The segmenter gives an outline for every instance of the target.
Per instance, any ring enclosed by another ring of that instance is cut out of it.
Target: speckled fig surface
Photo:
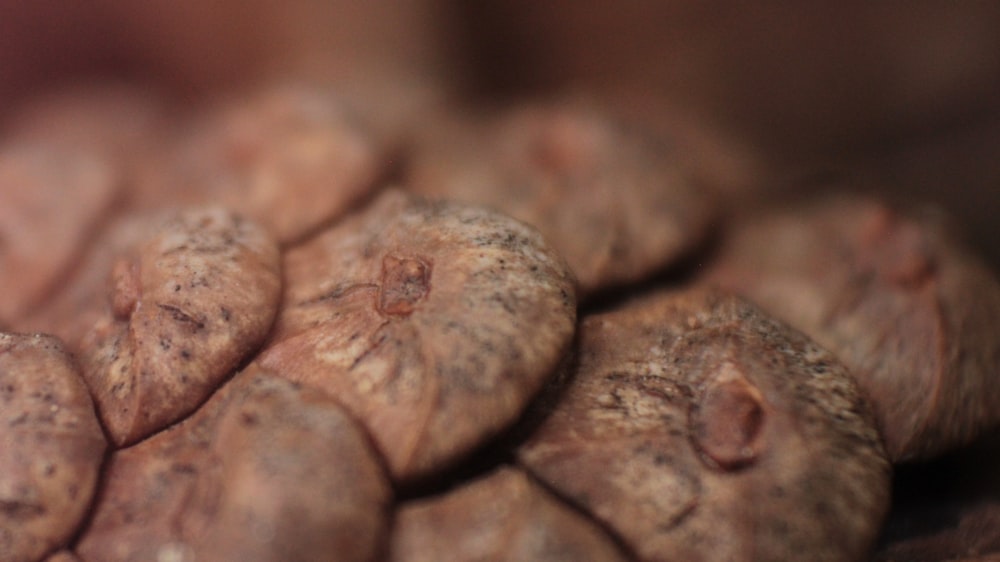
[[[811,560],[849,561],[863,559],[872,545],[888,507],[890,469],[870,409],[844,367],[810,340],[735,297],[711,290],[693,289],[646,296],[612,311],[582,319],[578,356],[567,374],[569,384],[558,401],[550,402],[548,415],[517,453],[520,462],[549,486],[618,533],[642,560],[794,560],[806,553]]]
[[[389,562],[459,562],[481,560],[518,562],[527,561],[577,562],[583,560],[595,562],[624,562],[629,559],[603,530],[592,521],[567,506],[516,468],[507,467],[495,470],[479,479],[456,488],[440,496],[405,503],[397,510],[390,542]]]
[[[0,144],[0,273],[0,321],[12,325],[44,302],[56,289],[59,283],[77,262],[87,243],[95,234],[101,221],[108,214],[120,187],[115,169],[96,153],[82,148],[62,146],[52,143],[30,142],[16,143]]]
[[[381,195],[370,207],[287,253],[285,261],[286,290],[272,342],[257,361],[279,374],[330,393],[367,426],[395,479],[406,480],[424,476],[462,456],[514,421],[561,360],[574,332],[576,304],[572,277],[564,263],[534,229],[503,215],[477,206],[444,202],[431,202],[392,190]]]
[[[67,299],[82,309],[71,306],[53,322],[72,335],[68,339],[80,357],[83,372],[109,436],[119,445],[132,443],[187,415],[229,376],[243,358],[257,347],[271,327],[279,302],[281,282],[277,243],[259,226],[222,208],[196,208],[134,218],[119,225],[104,251],[94,258],[90,281],[77,285],[81,292]],[[76,317],[66,326],[57,320],[75,313]]]
[[[151,161],[137,184],[137,200],[140,207],[210,203],[227,206],[261,223],[282,243],[294,241],[328,221],[340,216],[374,188],[379,169],[378,148],[371,137],[334,95],[317,88],[286,85],[261,89],[214,106],[177,134],[165,156]]]
[[[7,562],[35,562],[69,541],[83,522],[97,483],[106,443],[91,400],[77,366],[58,340],[50,336],[0,333],[0,560]]]
[[[90,523],[75,549],[83,562],[111,562],[163,560],[274,562],[343,560],[360,562],[374,559],[387,532],[387,508],[392,493],[377,456],[361,428],[334,401],[252,366],[229,382],[193,416],[178,425],[132,447],[114,452],[105,477],[106,483]]]
[[[668,142],[618,121],[607,112],[581,101],[565,101],[521,105],[493,114],[435,120],[417,140],[406,178],[410,189],[423,195],[468,201],[493,206],[538,228],[552,245],[564,255],[578,279],[583,298],[600,289],[640,279],[668,265],[690,251],[709,234],[715,214],[715,202],[709,190],[695,184],[681,172]]]
[[[773,314],[800,329],[836,354],[851,370],[874,404],[890,457],[896,461],[923,459],[966,443],[1000,421],[1000,387],[995,375],[1000,356],[1000,283],[989,269],[965,249],[939,216],[929,213],[908,215],[880,201],[858,196],[839,196],[756,213],[733,225],[720,254],[705,280],[739,292]]]

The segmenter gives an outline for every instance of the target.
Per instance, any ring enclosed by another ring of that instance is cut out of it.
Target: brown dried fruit
[[[829,353],[735,297],[696,289],[650,296],[612,312],[584,318],[580,329],[578,357],[567,388],[548,416],[518,452],[519,460],[544,482],[618,532],[643,560],[794,560],[807,553],[811,560],[859,560],[871,547],[888,506],[890,470],[870,410],[847,371]]]
[[[110,209],[118,190],[118,176],[108,163],[91,151],[52,144],[10,144],[0,148],[0,273],[0,321],[13,325],[22,317],[30,313],[56,290],[59,281],[75,264],[82,250]]]
[[[474,206],[444,202],[431,203],[393,190],[382,195],[367,210],[346,220],[315,239],[286,253],[286,290],[273,341],[257,360],[278,374],[328,392],[366,424],[396,480],[424,476],[463,455],[512,422],[551,373],[571,342],[576,312],[572,278],[565,265],[533,229],[503,215]]]
[[[123,225],[119,240],[131,238],[131,247],[121,253],[111,268],[107,301],[78,343],[83,371],[109,436],[119,445],[132,443],[174,422],[195,409],[265,337],[273,321],[280,297],[280,260],[277,245],[260,227],[221,208],[204,208],[168,214],[140,227]]]
[[[386,507],[392,494],[376,455],[362,430],[334,401],[252,367],[229,382],[196,415],[136,446],[113,453],[106,477],[107,482],[90,525],[81,538],[76,552],[87,562],[170,560],[192,561],[239,560],[248,562],[321,561],[332,559],[366,561],[374,558],[387,529]]]
[[[392,562],[462,562],[472,560],[507,561],[606,561],[623,562],[628,559],[600,527],[565,505],[519,470],[512,468],[501,468],[479,480],[455,489],[442,496],[410,502],[401,506],[396,514],[388,559]]]
[[[594,108],[582,104],[565,103],[520,107],[486,119],[450,122],[418,140],[407,178],[412,190],[425,195],[491,205],[538,228],[567,261],[577,277],[584,296],[611,285],[635,281],[675,261],[707,237],[714,217],[714,202],[708,191],[691,183],[671,159],[671,147],[642,131],[630,130]]]
[[[82,522],[94,492],[106,445],[91,399],[75,365],[58,340],[49,336],[0,333],[0,560],[7,562],[35,561],[68,541]]]
[[[317,90],[287,86],[262,91],[247,98],[235,100],[196,120],[193,130],[177,139],[174,152],[151,167],[138,185],[140,205],[156,207],[181,204],[221,204],[256,220],[268,228],[283,243],[298,239],[330,220],[340,216],[359,200],[374,189],[379,164],[375,144],[357,125],[332,95]]]
[[[993,381],[1000,354],[1000,284],[988,268],[968,252],[930,215],[908,217],[880,202],[862,197],[840,196],[760,213],[734,225],[720,256],[705,278],[710,282],[737,291],[810,336],[837,355],[848,366],[874,404],[890,457],[894,462],[926,458],[967,442],[1000,421],[1000,386]]]

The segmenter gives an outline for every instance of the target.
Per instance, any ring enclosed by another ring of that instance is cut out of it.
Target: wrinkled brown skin
[[[553,496],[518,469],[508,467],[499,469],[478,480],[451,491],[442,496],[415,501],[401,506],[396,513],[390,544],[389,562],[460,562],[479,560],[520,562],[533,561],[568,562],[624,562],[628,559],[603,529]]]
[[[271,328],[280,297],[280,259],[276,242],[260,227],[222,208],[200,208],[167,214],[112,265],[103,313],[79,343],[84,374],[108,434],[117,445],[130,444],[188,415],[213,392],[247,355],[256,349]]]
[[[833,351],[849,368],[873,402],[891,460],[900,461],[925,459],[966,443],[1000,421],[1000,386],[994,381],[1000,353],[1000,284],[994,274],[954,238],[932,214],[908,216],[876,200],[842,195],[753,215],[734,225],[714,266],[705,277],[707,281],[739,292]]]
[[[7,562],[35,562],[67,542],[77,530],[86,513],[95,489],[106,445],[90,396],[75,364],[58,340],[49,336],[0,333],[0,560]]]
[[[872,545],[888,507],[890,469],[869,408],[850,376],[834,357],[797,332],[773,320],[741,300],[719,292],[693,289],[647,296],[616,311],[587,317],[580,327],[579,354],[569,374],[569,386],[540,426],[518,452],[519,461],[548,485],[617,532],[642,560],[796,560],[851,561],[863,559]]]
[[[374,142],[333,95],[318,89],[290,86],[266,89],[230,101],[203,114],[196,114],[188,130],[179,133],[167,155],[150,164],[138,183],[137,204],[142,208],[181,204],[221,204],[262,223],[282,244],[294,241],[343,214],[375,188],[379,167],[379,154]]]
[[[644,131],[627,128],[596,108],[580,103],[564,102],[516,107],[496,115],[436,120],[423,137],[418,137],[406,177],[411,190],[427,196],[467,201],[492,206],[538,228],[545,237],[566,259],[578,279],[582,298],[608,286],[637,281],[677,260],[708,236],[715,214],[715,202],[709,191],[691,182],[671,159],[671,146]]]
[[[113,453],[106,477],[107,482],[91,522],[75,550],[84,562],[148,561],[169,559],[190,562],[237,560],[252,562],[316,561],[331,560],[372,561],[387,533],[387,507],[392,493],[377,456],[362,429],[332,400],[251,366],[225,386],[190,419],[135,446]]]
[[[85,246],[109,211],[119,190],[119,178],[115,169],[95,152],[82,147],[69,147],[51,143],[13,142],[0,146],[0,320],[13,326],[43,302],[57,287],[62,278],[76,263]]]
[[[569,346],[576,318],[573,280],[565,264],[534,229],[498,213],[471,205],[426,201],[394,190],[382,194],[370,207],[285,255],[286,292],[272,342],[257,361],[288,379],[324,390],[336,398],[367,426],[396,481],[409,481],[425,476],[461,457],[513,422],[551,373]]]

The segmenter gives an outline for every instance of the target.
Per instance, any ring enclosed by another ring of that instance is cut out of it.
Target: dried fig
[[[97,504],[92,523],[83,534],[76,552],[86,562],[168,560],[199,561],[236,560],[269,562],[325,560],[366,561],[374,558],[387,527],[386,508],[392,494],[376,455],[362,430],[334,401],[252,367],[229,382],[190,419],[135,446],[114,452],[106,476],[107,485]]]
[[[610,285],[636,281],[677,260],[707,236],[715,213],[711,195],[684,176],[670,156],[672,150],[663,141],[636,129],[629,129],[595,107],[565,102],[522,106],[488,117],[446,120],[417,141],[407,176],[411,189],[425,195],[491,205],[538,228],[548,240],[567,260],[579,281],[583,297]]]
[[[643,560],[790,560],[797,559],[849,561],[862,559],[872,545],[888,507],[890,470],[870,409],[844,367],[801,334],[773,320],[737,298],[713,291],[695,289],[648,296],[614,311],[585,318],[580,328],[579,353],[568,375],[569,385],[538,428],[518,450],[519,461],[549,486],[616,531]]]
[[[995,368],[1000,362],[1000,286],[993,272],[963,248],[954,236],[931,214],[909,216],[881,202],[863,197],[839,196],[753,214],[734,225],[714,266],[706,275],[706,280],[743,294],[769,312],[796,327],[836,354],[850,369],[872,401],[892,460],[901,461],[927,458],[970,441],[984,430],[1000,423],[1000,386],[994,383]]]
[[[286,290],[272,342],[257,360],[278,374],[328,392],[365,423],[396,480],[409,480],[423,476],[462,456],[513,421],[552,372],[570,344],[576,315],[573,280],[566,266],[535,230],[503,215],[479,207],[446,202],[429,202],[393,190],[380,196],[370,207],[285,255]]]
[[[266,336],[277,310],[281,285],[278,247],[261,227],[220,208],[202,208],[167,214],[143,226],[122,226],[118,240],[132,240],[103,275],[110,277],[107,302],[94,306],[100,314],[78,341],[83,372],[109,435],[117,445],[131,444],[192,412]]]
[[[180,204],[221,204],[252,218],[266,227],[283,243],[295,240],[326,222],[339,216],[374,188],[379,164],[374,143],[332,96],[315,89],[288,86],[264,90],[245,98],[234,100],[197,119],[191,131],[181,134],[170,154],[149,168],[138,185],[140,204],[155,207]]]
[[[58,340],[49,336],[0,333],[0,560],[7,562],[34,562],[69,541],[82,522],[94,492],[106,445],[90,396],[74,362]]]
[[[516,468],[501,468],[478,480],[450,491],[443,496],[419,500],[404,504],[398,509],[390,542],[389,562],[436,562],[480,560],[521,562],[530,560],[577,562],[582,560],[623,562],[628,559],[601,527],[562,503]]]
[[[16,327],[19,319],[31,312],[55,291],[60,280],[75,264],[80,253],[110,209],[119,187],[117,174],[108,162],[86,149],[36,143],[32,144],[10,144],[0,148],[0,321]]]

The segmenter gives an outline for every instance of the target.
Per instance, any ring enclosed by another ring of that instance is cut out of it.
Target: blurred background
[[[141,83],[184,101],[278,77],[327,81],[357,96],[403,105],[431,98],[456,103],[495,103],[526,96],[569,90],[607,99],[633,118],[665,130],[674,139],[685,164],[732,199],[783,196],[842,177],[863,177],[877,188],[943,204],[968,224],[974,244],[1000,265],[995,219],[1000,209],[1000,4],[994,1],[911,0],[905,3],[817,0],[746,2],[731,0],[600,1],[596,0],[395,0],[389,3],[358,0],[217,0],[95,0],[87,3],[68,0],[0,1],[0,114],[35,94],[67,82],[112,79]]]

